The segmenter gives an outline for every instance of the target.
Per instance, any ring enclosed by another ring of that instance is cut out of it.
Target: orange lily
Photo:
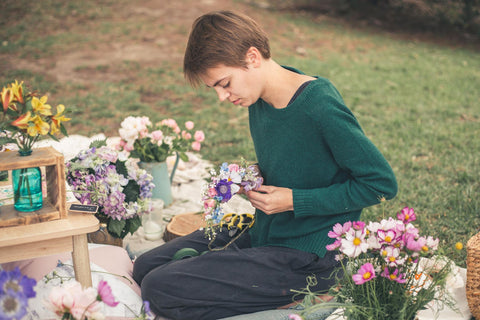
[[[41,117],[37,115],[32,118],[33,124],[34,125],[30,125],[27,129],[27,132],[30,136],[35,137],[40,134],[41,135],[47,135],[50,129],[50,125],[41,118]]]
[[[43,115],[48,116],[52,115],[51,110],[51,106],[47,104],[46,105],[47,100],[47,96],[44,96],[39,99],[37,97],[33,97],[31,102],[34,113]]]
[[[15,81],[16,82],[11,84],[11,88],[13,95],[16,100],[17,101],[22,104],[24,103],[23,92],[23,87],[22,89],[23,80],[19,85],[16,79]]]
[[[29,110],[27,113],[20,116],[14,121],[10,124],[17,127],[21,129],[27,129],[29,126],[29,122],[32,121],[31,113]]]
[[[3,87],[1,94],[1,100],[3,107],[3,112],[6,113],[13,99],[13,96],[11,88],[7,88]]]
[[[65,122],[71,120],[71,118],[66,118],[63,114],[65,107],[63,104],[61,104],[57,106],[57,114],[52,117],[51,120],[52,120],[51,127],[51,133],[52,135],[58,132],[60,129],[61,122]]]

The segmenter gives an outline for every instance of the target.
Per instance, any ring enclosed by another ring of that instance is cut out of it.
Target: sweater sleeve
[[[317,125],[319,131],[338,166],[346,178],[335,182],[327,187],[312,189],[293,189],[294,217],[303,217],[315,215],[334,215],[359,210],[378,203],[381,198],[390,199],[397,194],[397,183],[392,169],[382,154],[363,132],[358,122],[354,116],[341,100],[334,96],[323,96],[321,108],[315,108],[311,116]]]

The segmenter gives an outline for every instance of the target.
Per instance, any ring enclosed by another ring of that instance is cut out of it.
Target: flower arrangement
[[[241,165],[224,163],[220,166],[218,172],[212,168],[210,172],[210,181],[205,184],[202,189],[202,195],[204,218],[206,222],[206,226],[205,230],[210,239],[216,234],[216,226],[221,220],[224,215],[223,206],[226,203],[243,188],[244,191],[254,190],[260,187],[263,183],[263,179],[256,165],[247,166],[243,159]]]
[[[0,103],[3,111],[0,126],[0,132],[4,133],[0,138],[0,145],[4,145],[8,143],[12,143],[17,145],[21,153],[27,154],[31,152],[34,144],[41,136],[49,136],[55,140],[59,140],[54,136],[60,132],[67,137],[67,133],[63,123],[72,119],[64,116],[65,107],[62,103],[56,106],[56,114],[52,113],[52,107],[48,104],[46,95],[40,97],[37,91],[25,93],[23,82],[19,83],[16,81],[3,88],[0,94],[1,98]]]
[[[140,159],[143,162],[164,162],[168,156],[178,153],[182,160],[188,161],[188,157],[185,152],[191,150],[200,151],[201,145],[205,138],[203,131],[198,131],[193,132],[194,122],[188,120],[185,124],[185,129],[182,130],[174,119],[165,119],[153,125],[148,117],[137,117],[129,116],[122,121],[119,131],[120,139],[120,149],[129,152],[131,157]]]
[[[106,222],[108,232],[118,238],[123,238],[129,233],[133,234],[141,225],[141,215],[151,212],[150,200],[154,186],[151,176],[144,170],[138,168],[132,159],[128,159],[121,153],[111,148],[105,146],[105,141],[101,142],[94,142],[88,150],[81,151],[78,155],[66,164],[66,178],[76,198],[83,204],[94,204],[99,206],[99,210],[95,215],[102,222]]]
[[[306,309],[302,315],[307,315],[316,309],[331,307],[339,307],[344,309],[344,315],[346,319],[372,320],[379,319],[399,319],[414,320],[417,312],[428,307],[430,302],[434,300],[452,307],[449,294],[445,290],[446,280],[451,268],[451,263],[434,254],[437,249],[439,240],[431,237],[420,236],[417,228],[411,223],[416,220],[416,214],[412,208],[405,207],[397,215],[396,219],[391,217],[380,222],[369,222],[368,226],[363,221],[347,222],[343,224],[336,224],[327,236],[336,240],[331,244],[327,245],[327,250],[340,252],[336,257],[341,263],[340,273],[343,277],[337,277],[337,285],[328,292],[337,301],[330,303],[314,304]],[[311,301],[316,299],[316,293],[309,292],[308,285],[305,291],[297,292],[307,294]]]
[[[72,281],[53,287],[50,292],[48,298],[47,305],[61,320],[83,320],[104,319],[105,315],[101,311],[101,303],[111,307],[116,307],[119,303],[115,299],[110,286],[106,281],[101,280],[98,285],[97,289],[90,287],[84,289],[78,281]],[[34,289],[37,284],[35,279],[22,275],[18,267],[11,271],[0,270],[0,319],[5,320],[13,320],[22,319],[28,312],[28,307],[29,299],[33,298],[37,295]],[[153,319],[149,306],[148,301],[144,301],[139,315],[134,318],[136,320],[146,320]],[[128,305],[125,306],[133,312]]]

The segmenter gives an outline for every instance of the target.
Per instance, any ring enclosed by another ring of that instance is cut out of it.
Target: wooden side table
[[[87,233],[93,232],[99,230],[99,222],[97,218],[91,214],[69,213],[66,218],[33,224],[0,228],[0,263],[8,262],[32,258],[70,251],[72,255],[75,277],[84,287],[92,287],[92,282],[87,239]],[[0,207],[1,214],[2,207]]]

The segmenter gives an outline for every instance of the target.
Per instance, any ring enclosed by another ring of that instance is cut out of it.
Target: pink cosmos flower
[[[385,243],[389,245],[392,245],[398,242],[397,235],[397,233],[392,229],[388,230],[379,230],[377,231],[377,235],[379,239],[380,243]]]
[[[426,245],[433,250],[437,250],[438,248],[439,240],[437,237],[435,240],[432,236],[428,236],[426,241]]]
[[[389,246],[382,250],[382,256],[384,256],[384,259],[388,266],[392,267],[396,267],[397,265],[401,265],[405,262],[405,258],[400,255],[400,249],[392,246]]]
[[[368,248],[368,244],[365,240],[365,234],[363,230],[359,231],[355,231],[354,229],[350,229],[345,235],[345,239],[341,239],[341,251],[349,257],[356,257],[363,253],[367,252]]]
[[[376,277],[374,268],[372,264],[370,263],[366,263],[360,267],[358,271],[358,273],[353,275],[352,278],[355,283],[355,284],[360,285],[371,280]]]
[[[186,129],[188,130],[192,130],[194,127],[194,122],[190,121],[187,121],[185,124]]]
[[[350,221],[347,222],[343,224],[337,223],[333,226],[333,231],[329,231],[328,236],[328,237],[333,238],[341,238],[345,233],[349,231],[352,225],[352,222]]]
[[[326,248],[328,251],[332,251],[335,250],[341,246],[341,240],[339,239],[335,240],[332,244],[327,245]]]
[[[300,315],[294,314],[290,314],[288,317],[289,319],[294,320],[303,320],[303,319]]]
[[[117,306],[120,302],[115,301],[111,288],[106,281],[101,280],[99,283],[98,288],[98,295],[97,300],[104,302],[107,306],[113,307]]]
[[[382,272],[381,276],[389,279],[393,281],[395,281],[399,283],[405,283],[406,281],[405,277],[404,279],[405,274],[400,272],[398,268],[391,272],[390,271],[388,267],[385,267],[384,271]]]
[[[352,225],[353,229],[358,230],[363,230],[365,226],[365,223],[362,221],[354,221]]]
[[[397,218],[405,223],[408,223],[416,220],[416,215],[413,208],[405,207],[401,210],[401,212],[397,214]]]
[[[406,240],[406,245],[407,249],[417,252],[421,251],[422,249],[426,244],[426,238],[424,237],[418,237],[418,239],[415,238],[417,237],[411,236],[407,236],[405,240]]]

